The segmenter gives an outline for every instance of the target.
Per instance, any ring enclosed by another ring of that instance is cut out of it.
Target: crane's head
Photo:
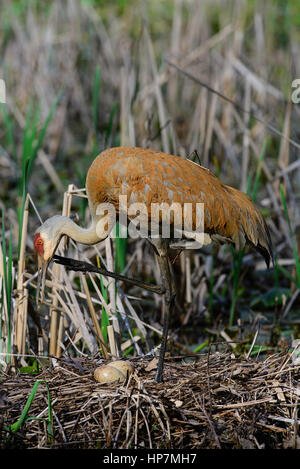
[[[46,277],[48,267],[51,260],[54,254],[59,243],[60,239],[62,235],[59,222],[62,217],[58,216],[54,216],[46,220],[47,221],[36,230],[34,237],[34,248],[37,254],[38,262],[38,278],[36,298],[38,304],[40,291],[41,291],[41,300],[43,302]]]

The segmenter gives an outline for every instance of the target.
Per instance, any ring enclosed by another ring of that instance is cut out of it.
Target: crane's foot
[[[158,384],[159,383],[163,381],[162,376],[163,378],[163,367],[157,367],[156,373],[155,376],[155,380]]]

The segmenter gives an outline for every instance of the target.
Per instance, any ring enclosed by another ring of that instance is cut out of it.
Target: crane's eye
[[[36,233],[34,239],[34,247],[38,254],[41,255],[43,254],[44,250],[44,242],[39,233]]]

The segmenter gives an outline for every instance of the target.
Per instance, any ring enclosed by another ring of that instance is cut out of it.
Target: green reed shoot
[[[13,278],[12,269],[13,265],[12,254],[12,232],[10,231],[9,243],[8,252],[8,256],[7,254],[5,238],[4,213],[2,211],[2,243],[3,263],[4,281],[4,285],[2,285],[2,304],[1,308],[3,312],[3,301],[4,303],[3,293],[5,290],[5,295],[7,315],[6,321],[7,337],[7,349],[6,347],[7,355],[6,360],[9,364],[10,360],[11,348],[11,305],[13,282]]]
[[[124,271],[126,264],[126,254],[127,242],[127,238],[125,238],[119,237],[120,231],[120,226],[118,221],[115,228],[116,231],[114,240],[115,242],[116,253],[115,258],[115,270],[117,273],[121,273]]]
[[[5,427],[5,430],[11,433],[16,433],[21,427],[25,421],[36,420],[41,420],[47,422],[47,434],[49,443],[53,442],[53,433],[52,428],[53,426],[52,405],[49,387],[47,382],[44,380],[37,380],[34,385],[27,400],[23,410],[19,419],[13,424],[8,427]],[[45,384],[47,391],[48,413],[48,418],[43,418],[29,417],[28,414],[31,406],[36,394],[38,388],[41,383]]]

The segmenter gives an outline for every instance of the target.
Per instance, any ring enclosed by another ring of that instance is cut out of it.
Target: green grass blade
[[[115,266],[115,270],[117,273],[121,273],[124,271],[126,264],[126,256],[127,242],[127,238],[123,238],[119,237],[120,230],[120,226],[118,221],[115,228],[116,232],[115,240],[114,238],[116,250]]]
[[[53,442],[53,435],[52,428],[53,424],[52,409],[52,405],[50,393],[49,389],[48,384],[45,380],[37,380],[34,385],[27,400],[23,410],[19,419],[13,424],[6,428],[6,430],[12,433],[16,433],[18,431],[25,421],[32,420],[34,417],[28,417],[29,410],[35,397],[38,388],[41,383],[46,385],[47,392],[48,408],[47,431],[49,440]]]

